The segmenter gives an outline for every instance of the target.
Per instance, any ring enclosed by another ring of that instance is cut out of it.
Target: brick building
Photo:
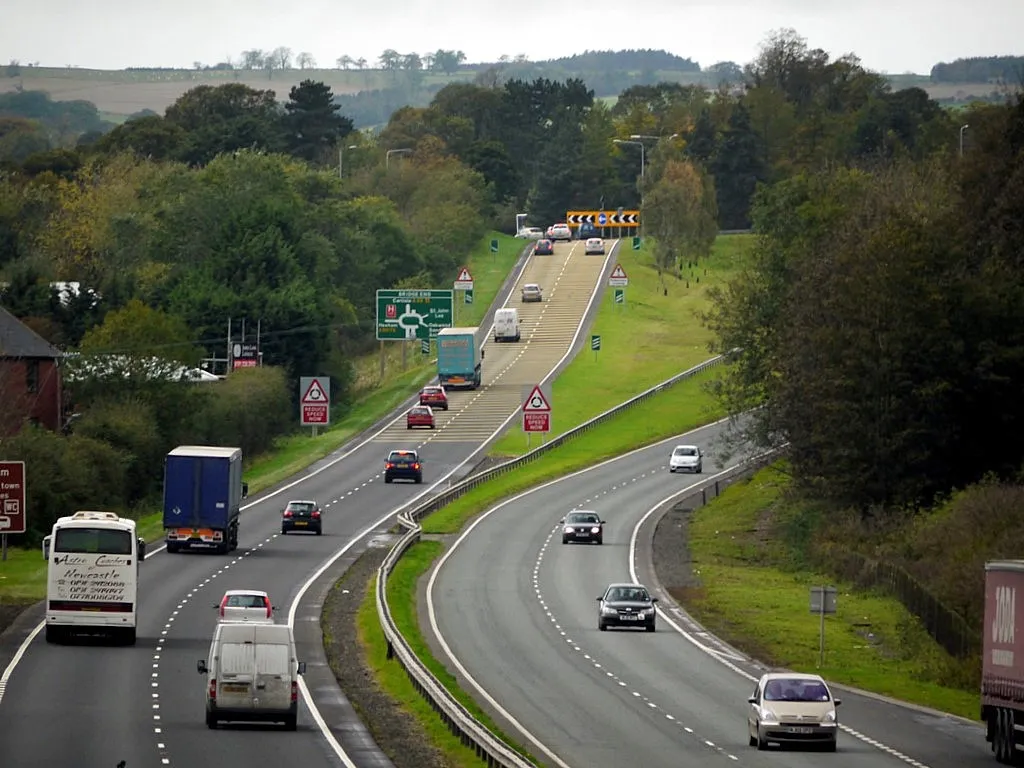
[[[0,307],[0,437],[16,434],[26,422],[35,423],[58,432],[63,426],[63,394],[59,362],[63,354],[6,310]]]

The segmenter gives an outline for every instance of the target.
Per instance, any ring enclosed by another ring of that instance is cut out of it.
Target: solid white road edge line
[[[340,455],[317,469],[252,502],[241,506],[239,511],[246,511],[284,492],[332,467],[373,441],[403,417],[404,413],[400,413],[395,418],[385,424],[382,428]],[[28,647],[35,638],[45,628],[45,620],[36,626],[21,644],[0,678],[0,701],[1,703],[6,685],[18,664],[26,652]],[[531,251],[527,256],[511,284],[509,295],[506,299],[503,308],[507,306],[512,296],[515,286],[521,278],[534,255]],[[166,544],[147,551],[144,560],[166,550]],[[454,471],[440,481],[429,487],[424,493],[428,492],[453,473]],[[488,331],[488,337],[493,330],[493,322]],[[412,500],[420,499],[421,494]],[[587,313],[591,309],[588,303]],[[400,406],[398,410],[405,410]],[[365,531],[360,537],[365,536]],[[501,428],[505,427],[506,421]],[[473,458],[474,454],[468,458]]]
[[[561,768],[572,768],[542,742],[506,710],[497,701],[468,671],[454,653],[443,636],[437,623],[433,597],[433,593],[437,576],[449,558],[463,541],[470,535],[477,526],[493,513],[512,503],[541,490],[561,482],[602,468],[609,464],[631,457],[637,453],[679,440],[683,437],[705,429],[726,423],[731,419],[727,417],[675,436],[630,451],[619,456],[608,459],[598,464],[549,481],[516,495],[481,513],[474,521],[453,543],[433,568],[426,589],[427,609],[432,632],[445,653],[459,672],[491,706],[513,725],[525,737]]]
[[[664,609],[656,606],[658,616],[684,638],[699,650],[749,681],[756,683],[759,678],[750,674],[723,656],[722,652],[705,645],[675,622]],[[691,489],[682,489],[664,498],[648,510],[635,525],[631,536],[629,548],[629,570],[631,579],[636,583],[640,583],[637,572],[636,561],[637,542],[641,528],[652,515],[669,503],[688,493],[692,493]],[[928,768],[928,766],[874,739],[841,723],[840,729],[852,736],[916,768]],[[714,480],[732,471],[728,468],[705,479]]]

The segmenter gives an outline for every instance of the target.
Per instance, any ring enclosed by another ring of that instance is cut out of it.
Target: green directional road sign
[[[464,304],[472,304],[474,300],[474,294],[473,290],[468,290],[463,292],[464,294]]]
[[[641,246],[641,238],[638,236],[634,236],[632,239],[632,249],[635,251],[640,250]]]
[[[421,339],[420,342],[421,353],[425,355],[429,355],[431,350],[431,344],[430,339]]]
[[[614,304],[624,304],[624,289],[620,288],[616,288],[614,291]]]
[[[453,290],[377,290],[376,295],[376,336],[378,340],[428,339],[436,336],[438,330],[452,326],[453,314]]]
[[[601,337],[598,335],[591,335],[591,347],[592,351],[599,351],[601,348]]]
[[[499,249],[499,241],[496,239],[492,239],[490,242],[490,251],[493,253],[498,253]]]

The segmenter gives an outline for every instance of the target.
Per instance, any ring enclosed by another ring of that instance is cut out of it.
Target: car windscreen
[[[56,538],[53,545],[53,552],[60,553],[126,555],[132,555],[133,538],[130,531],[102,528],[64,528],[57,531]]]
[[[821,682],[813,680],[789,679],[776,679],[768,682],[765,687],[764,698],[767,701],[804,702],[828,702],[830,697],[827,689]]]
[[[568,517],[566,521],[573,523],[598,523],[599,519],[597,515],[589,514],[573,514]]]
[[[687,448],[676,448],[673,455],[680,456],[697,456],[697,449],[695,448],[685,447]]]

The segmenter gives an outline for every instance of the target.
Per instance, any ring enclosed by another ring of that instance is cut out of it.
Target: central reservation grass
[[[606,288],[590,334],[601,336],[601,350],[595,354],[587,346],[555,380],[552,387],[553,413],[551,438],[566,431],[672,376],[709,358],[708,346],[713,335],[698,318],[710,308],[709,287],[722,285],[744,264],[755,241],[750,235],[719,235],[709,257],[694,263],[683,264],[678,276],[659,276],[653,264],[653,250],[646,241],[639,251],[632,251],[629,238],[622,241],[617,257],[629,279],[624,304],[614,304],[614,289]],[[527,436],[514,427],[491,449],[494,456],[515,456],[529,451]]]
[[[389,342],[386,346],[385,378],[381,380],[379,374],[379,354],[374,353],[356,361],[356,385],[361,394],[347,414],[314,438],[308,430],[279,438],[271,452],[246,462],[245,477],[251,496],[277,484],[331,453],[389,413],[435,375],[434,356],[421,354],[418,341],[408,345],[405,370],[400,364],[402,342]],[[459,321],[471,325],[479,324],[524,247],[526,242],[493,232],[487,234],[466,262],[474,277],[474,304],[459,306]],[[46,565],[39,550],[12,549],[8,549],[8,559],[0,562],[0,603],[33,602],[45,596]],[[163,536],[162,513],[142,514],[138,519],[139,535],[158,547]],[[498,239],[500,250],[495,254],[490,251],[491,239]],[[462,300],[461,292],[455,298]]]

